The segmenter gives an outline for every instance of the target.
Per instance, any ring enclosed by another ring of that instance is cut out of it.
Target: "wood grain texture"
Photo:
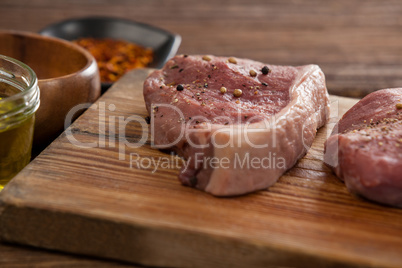
[[[148,71],[132,71],[116,84],[91,108],[72,125],[70,136],[66,133],[61,136],[16,177],[10,183],[0,195],[1,210],[0,227],[3,240],[74,253],[135,262],[145,265],[184,267],[261,267],[277,266],[298,267],[345,267],[362,266],[400,267],[402,260],[402,210],[378,205],[349,194],[343,184],[322,163],[323,144],[329,129],[321,129],[308,154],[302,159],[273,186],[266,190],[235,198],[217,198],[203,192],[180,185],[177,179],[178,169],[171,158],[171,168],[159,168],[153,174],[154,165],[138,167],[134,164],[130,167],[130,154],[138,154],[143,159],[158,159],[169,155],[151,148],[148,144],[138,148],[124,147],[125,160],[119,160],[118,141],[123,141],[123,133],[131,144],[140,139],[141,125],[135,122],[127,124],[124,134],[122,130],[113,133],[109,123],[119,116],[126,118],[134,115],[147,116],[142,97],[142,83]],[[340,115],[354,104],[357,100],[333,96],[333,109]],[[78,148],[67,139],[72,136],[82,143],[99,142],[97,148]],[[98,128],[104,121],[105,126],[104,136]],[[99,113],[99,107],[106,107],[105,114]]]
[[[114,261],[109,261],[93,258],[84,257],[63,253],[47,251],[30,247],[12,245],[10,244],[0,244],[0,267],[5,268],[11,267],[14,268],[47,267],[91,267],[112,268],[143,267],[143,266],[118,262]]]
[[[207,0],[202,1],[190,0],[155,0],[151,1],[109,0],[73,0],[69,1],[57,0],[1,0],[0,5],[0,29],[10,29],[36,32],[49,24],[74,17],[80,17],[96,15],[121,17],[158,26],[181,35],[183,41],[178,53],[197,54],[210,54],[245,57],[275,64],[290,64],[294,65],[315,63],[319,64],[326,74],[328,88],[331,93],[349,96],[361,96],[379,88],[400,87],[402,74],[402,33],[402,2],[398,0],[358,0],[354,1],[344,0],[333,1],[305,0],[282,1],[278,0],[225,0],[221,1]],[[26,260],[25,266],[74,266],[91,266],[89,262],[82,265],[82,259],[36,250],[20,249],[0,243],[0,267],[18,267],[22,264],[17,260]],[[315,169],[320,162],[316,161]],[[100,265],[96,261],[93,266]]]
[[[208,54],[243,57],[274,64],[293,65],[318,64],[326,74],[329,91],[333,94],[357,97],[382,88],[402,86],[402,20],[400,15],[402,11],[402,2],[397,0],[359,0],[355,1],[343,0],[334,1],[306,0],[283,1],[279,0],[225,0],[221,1],[171,0],[136,1],[124,0],[113,1],[103,0],[96,1],[28,0],[3,0],[0,4],[0,28],[34,31],[38,31],[49,24],[73,17],[82,17],[91,15],[113,16],[135,20],[157,26],[182,35],[183,41],[178,53],[197,54]]]

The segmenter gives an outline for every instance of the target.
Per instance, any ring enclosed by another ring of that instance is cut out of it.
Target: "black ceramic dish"
[[[156,68],[161,68],[167,60],[175,55],[181,43],[181,36],[173,34],[159,28],[145,24],[119,18],[103,17],[87,17],[85,18],[71,19],[60,22],[46,27],[39,32],[41,35],[52,36],[71,41],[76,39],[85,37],[102,38],[107,38],[120,39],[135,43],[143,46],[153,48],[155,55],[154,60],[149,67]],[[102,90],[103,92],[113,84],[111,83],[102,83]]]

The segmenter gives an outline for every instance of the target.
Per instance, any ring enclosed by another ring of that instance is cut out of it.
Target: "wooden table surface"
[[[10,29],[36,32],[49,24],[70,18],[96,15],[120,17],[151,24],[181,35],[183,40],[178,53],[195,54],[211,54],[249,58],[273,64],[296,65],[315,63],[321,66],[326,75],[328,90],[333,94],[358,97],[380,88],[402,86],[402,2],[397,0],[376,1],[372,0],[351,1],[347,0],[329,1],[310,0],[306,1],[258,0],[205,1],[183,0],[166,1],[160,0],[141,0],[137,1],[123,0],[114,1],[100,0],[73,0],[69,1],[55,0],[1,0],[0,5],[0,29]],[[5,267],[58,266],[69,267],[119,267],[125,264],[104,261],[85,258],[22,247],[0,244],[0,266]]]

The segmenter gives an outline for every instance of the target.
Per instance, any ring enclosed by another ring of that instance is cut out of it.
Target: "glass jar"
[[[35,116],[34,115],[40,104],[39,98],[39,94],[38,80],[33,70],[28,66],[21,62],[6,56],[0,55],[0,192],[8,182],[24,167],[28,164],[30,160],[32,147]]]

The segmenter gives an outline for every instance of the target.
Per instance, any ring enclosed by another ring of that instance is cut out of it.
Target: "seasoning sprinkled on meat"
[[[264,66],[261,70],[262,74],[267,75],[270,71],[270,69],[266,66]]]
[[[257,74],[254,70],[250,70],[249,72],[250,76],[254,77],[258,75]]]
[[[237,62],[236,58],[232,57],[231,56],[228,60],[228,62],[233,64],[237,64]]]
[[[397,102],[402,96],[402,88],[380,90],[370,94],[361,100],[348,111],[337,124],[335,130],[325,143],[325,161],[334,171],[339,178],[344,181],[350,191],[371,200],[390,205],[402,207],[402,114],[396,106]]]
[[[154,106],[159,106],[158,114],[164,114],[163,118],[156,116],[152,122],[155,130],[153,139],[157,148],[170,148],[186,159],[188,164],[180,171],[179,180],[185,185],[191,186],[219,196],[239,195],[266,188],[275,183],[281,175],[295,164],[298,159],[304,155],[315,137],[316,129],[324,124],[328,114],[329,104],[324,75],[318,66],[310,65],[297,67],[268,65],[260,62],[238,58],[207,56],[177,56],[170,59],[162,69],[154,71],[144,82],[144,98],[149,114],[155,114]],[[237,158],[241,161],[263,161],[268,157],[273,157],[272,166],[263,165],[259,168],[249,168],[236,164]],[[228,166],[223,167],[215,164],[227,158]],[[168,66],[180,66],[180,72]],[[304,125],[306,119],[313,124]],[[259,75],[256,70],[261,70],[263,75]],[[269,75],[264,75],[264,70],[268,70]],[[272,140],[277,143],[273,147]]]
[[[233,93],[234,96],[236,97],[240,97],[243,93],[241,89],[235,89]]]
[[[179,91],[183,91],[184,89],[183,85],[179,84],[178,86],[177,84],[176,90]]]

